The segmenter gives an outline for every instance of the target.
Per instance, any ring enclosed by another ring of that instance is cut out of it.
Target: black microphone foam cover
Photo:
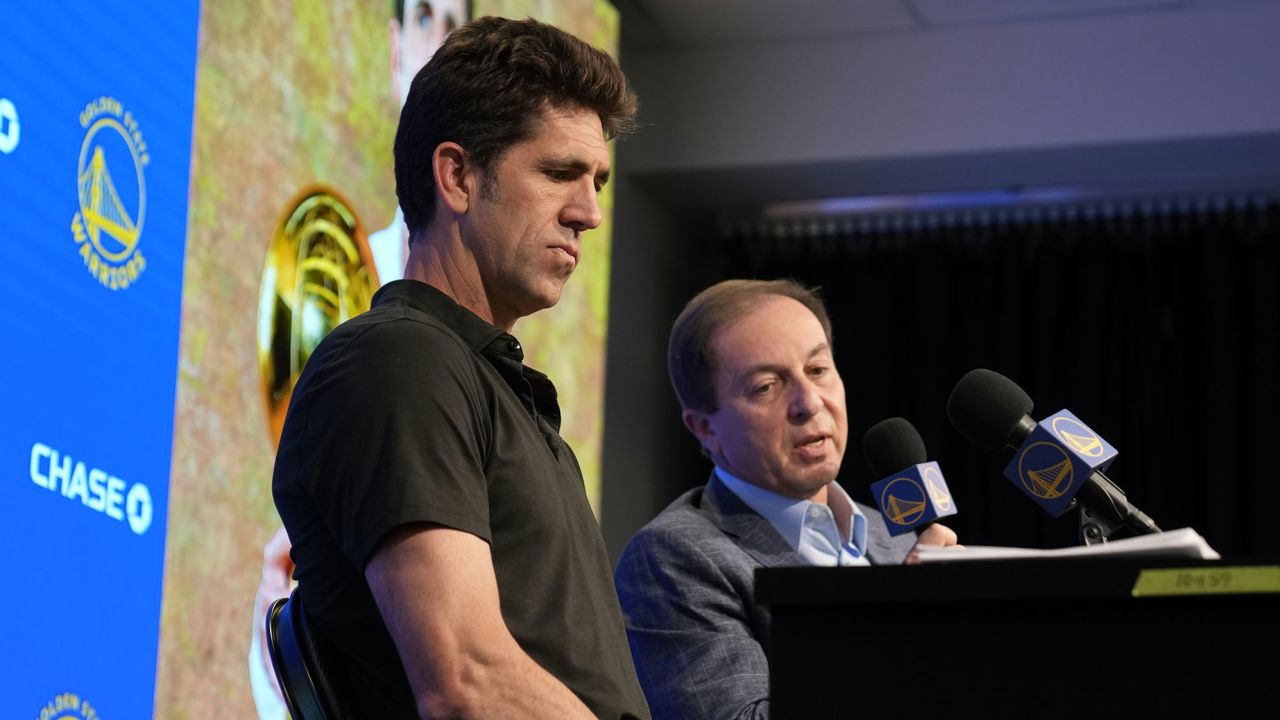
[[[893,417],[881,421],[867,430],[863,438],[864,454],[876,481],[910,467],[927,462],[926,448],[920,434],[910,422],[900,417]]]
[[[947,416],[956,430],[976,445],[992,450],[999,450],[1008,445],[1024,419],[1033,410],[1033,403],[1029,395],[1012,380],[991,370],[979,368],[970,371],[958,381],[947,402]]]

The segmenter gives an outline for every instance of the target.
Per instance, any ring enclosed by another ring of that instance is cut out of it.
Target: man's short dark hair
[[[722,328],[744,316],[764,300],[773,296],[787,297],[798,301],[813,313],[823,328],[828,344],[832,345],[832,328],[825,307],[816,290],[807,288],[790,279],[765,281],[759,280],[735,279],[720,282],[702,291],[687,303],[673,325],[668,345],[668,368],[671,381],[682,408],[711,413],[718,409],[714,376],[717,361],[711,347],[712,339]]]
[[[607,140],[633,130],[637,101],[618,65],[609,55],[559,29],[537,21],[483,17],[454,30],[433,57],[415,76],[401,115],[394,146],[397,194],[411,237],[429,223],[437,203],[431,157],[439,143],[451,141],[461,145],[491,183],[493,169],[509,147],[533,137],[541,126],[544,110],[588,110],[598,114]]]

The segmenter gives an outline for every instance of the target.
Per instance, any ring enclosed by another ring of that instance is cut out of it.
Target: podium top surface
[[[999,560],[916,565],[833,568],[803,567],[761,568],[756,571],[756,603],[766,606],[821,606],[883,603],[888,602],[941,603],[1051,599],[1116,599],[1130,597],[1166,597],[1280,595],[1280,561],[1264,563],[1157,558],[1108,557],[1063,559]]]

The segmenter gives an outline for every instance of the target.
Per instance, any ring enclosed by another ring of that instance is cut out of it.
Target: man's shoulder
[[[480,363],[484,360],[444,323],[414,308],[376,307],[336,327],[318,345],[307,361],[294,389],[292,403],[304,416],[320,412],[323,418],[339,412],[348,420],[386,418],[400,413],[416,417],[438,405],[450,413],[482,405],[490,387]]]
[[[636,537],[676,537],[720,532],[705,509],[706,486],[702,485],[688,490],[680,495],[637,532]]]
[[[338,326],[321,343],[331,340],[336,344],[340,344],[377,347],[386,345],[411,344],[419,347],[424,344],[447,353],[472,354],[465,340],[445,322],[436,316],[410,304],[395,303],[378,305]]]
[[[637,532],[624,548],[620,563],[641,558],[691,555],[714,558],[729,552],[738,552],[735,540],[721,528],[707,506],[707,487],[703,485],[684,492]]]
[[[377,306],[339,325],[326,335],[316,348],[307,364],[315,372],[323,372],[332,368],[326,366],[350,365],[362,369],[362,375],[374,376],[403,371],[406,366],[427,367],[445,365],[470,365],[479,357],[456,332],[438,318],[410,305]]]
[[[615,573],[616,590],[623,609],[632,618],[652,613],[662,614],[666,608],[699,598],[703,600],[728,597],[751,598],[754,568],[759,565],[734,537],[717,523],[715,512],[706,507],[707,491],[704,486],[685,492],[633,536],[620,555]]]

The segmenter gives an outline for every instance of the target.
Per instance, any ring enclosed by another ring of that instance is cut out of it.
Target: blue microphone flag
[[[1005,477],[1047,512],[1056,518],[1071,509],[1076,494],[1095,471],[1104,471],[1117,454],[1117,450],[1070,412],[1064,409],[1040,421],[1024,441],[1004,471]]]
[[[891,535],[901,535],[940,518],[956,514],[957,509],[937,462],[928,462],[911,466],[872,484],[871,489]]]

